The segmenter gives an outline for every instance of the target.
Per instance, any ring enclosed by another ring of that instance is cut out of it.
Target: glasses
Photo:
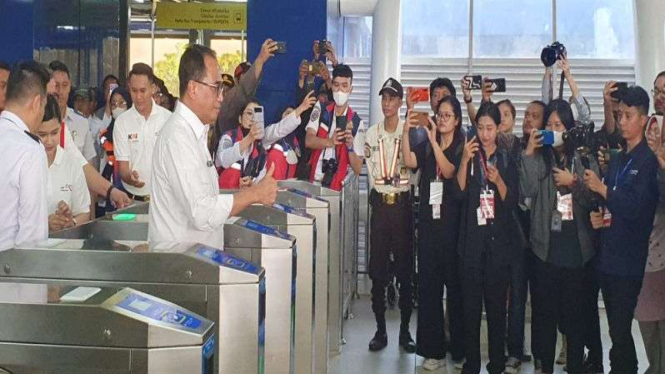
[[[123,100],[121,101],[111,101],[111,108],[123,107],[123,108],[127,106],[127,102]]]
[[[437,113],[436,115],[436,119],[439,120],[441,120],[448,121],[454,117],[454,114],[450,113]]]
[[[655,88],[651,90],[651,92],[654,97],[659,95],[664,94],[665,96],[665,91],[657,89],[658,88]]]
[[[216,90],[216,95],[220,97],[223,93],[224,87],[223,81],[219,81],[215,83],[210,83],[197,80],[193,80],[198,83],[214,89]]]

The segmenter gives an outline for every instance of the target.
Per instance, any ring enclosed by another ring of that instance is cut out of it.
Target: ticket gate
[[[263,372],[266,305],[264,269],[230,254],[202,245],[180,244],[147,252],[147,222],[122,222],[99,220],[54,234],[66,240],[51,238],[43,247],[21,248],[0,252],[0,282],[79,284],[89,286],[131,287],[183,306],[214,321],[218,337],[215,373],[232,373],[255,374]],[[277,231],[243,219],[237,219],[234,224],[228,223],[224,228],[226,238],[241,237],[253,238],[252,246],[271,248],[292,248],[293,242]]]
[[[43,284],[44,288],[49,287],[55,293],[47,300],[29,303],[21,300],[5,301],[0,306],[2,325],[0,329],[0,373],[27,374],[151,374],[214,373],[215,339],[213,322],[180,306],[130,288],[92,287],[64,287]]]
[[[303,191],[326,200],[330,203],[330,223],[329,272],[330,276],[328,289],[329,293],[329,349],[332,354],[339,354],[345,342],[343,334],[343,317],[350,312],[351,300],[356,290],[357,276],[358,215],[359,210],[358,191],[358,178],[351,172],[344,181],[342,191],[335,191],[324,187],[317,183],[293,180],[278,182],[281,187]]]
[[[294,236],[297,244],[297,269],[295,307],[295,326],[294,351],[292,365],[294,374],[313,374],[314,299],[315,289],[314,285],[315,259],[318,254],[316,246],[316,235],[315,218],[307,213],[282,204],[275,204],[272,206],[252,205],[239,214],[242,217],[274,228]],[[272,275],[269,269],[266,269],[266,276],[272,280]]]

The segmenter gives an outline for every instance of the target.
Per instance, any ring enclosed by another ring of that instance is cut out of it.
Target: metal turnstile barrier
[[[263,268],[223,251],[202,245],[181,244],[149,251],[147,244],[148,224],[137,214],[133,221],[98,220],[55,234],[63,239],[52,238],[42,247],[11,249],[0,253],[0,263],[4,267],[0,275],[0,282],[25,283],[53,283],[65,286],[74,284],[95,287],[131,287],[182,306],[214,321],[218,337],[214,373],[221,374],[233,373],[254,374],[263,372],[266,307],[266,287]],[[279,249],[293,247],[293,240],[271,229],[265,232],[264,226],[242,219],[224,226],[226,238],[241,237],[243,242],[253,246]]]
[[[40,302],[27,302],[20,300],[4,300],[0,305],[2,324],[0,331],[0,372],[21,374],[151,374],[214,373],[215,339],[213,322],[180,306],[144,293],[128,288],[70,287],[42,284],[44,288],[53,290],[48,299]]]
[[[326,200],[330,203],[329,254],[329,311],[328,315],[329,325],[329,352],[335,355],[341,353],[341,348],[345,343],[343,332],[343,320],[345,315],[350,315],[351,300],[353,296],[353,290],[357,289],[356,260],[357,256],[358,192],[358,177],[351,172],[344,181],[342,191],[335,191],[324,187],[317,183],[293,180],[279,181],[281,187],[294,189],[303,191]],[[350,269],[348,264],[353,264]]]

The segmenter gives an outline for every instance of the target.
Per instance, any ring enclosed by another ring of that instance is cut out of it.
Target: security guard
[[[412,172],[403,165],[401,146],[404,122],[399,119],[399,110],[402,105],[403,87],[397,80],[390,78],[384,84],[379,93],[382,97],[382,109],[385,119],[372,127],[366,133],[364,154],[367,160],[370,188],[370,202],[372,209],[370,224],[370,258],[369,273],[372,280],[372,307],[377,323],[377,332],[369,344],[369,350],[376,351],[383,349],[387,344],[386,324],[385,320],[386,302],[385,294],[390,275],[389,266],[391,251],[395,261],[395,273],[400,285],[400,294],[399,305],[401,313],[399,344],[407,353],[414,353],[416,348],[409,331],[409,323],[412,311],[412,274],[413,270],[412,227],[413,217],[409,183]]]

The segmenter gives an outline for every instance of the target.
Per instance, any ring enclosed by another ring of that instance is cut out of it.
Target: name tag
[[[432,205],[438,205],[442,204],[443,196],[443,182],[439,181],[434,181],[430,182],[430,193],[429,204]]]
[[[561,213],[561,217],[562,221],[573,221],[573,203],[572,194],[570,193],[562,196],[558,191],[557,193],[557,211]]]
[[[482,192],[481,191],[480,200],[480,208],[482,215],[485,220],[494,219],[495,217],[495,211],[494,190],[487,190]]]
[[[133,143],[138,141],[138,133],[133,133],[135,134],[129,134],[128,137],[128,141]]]

